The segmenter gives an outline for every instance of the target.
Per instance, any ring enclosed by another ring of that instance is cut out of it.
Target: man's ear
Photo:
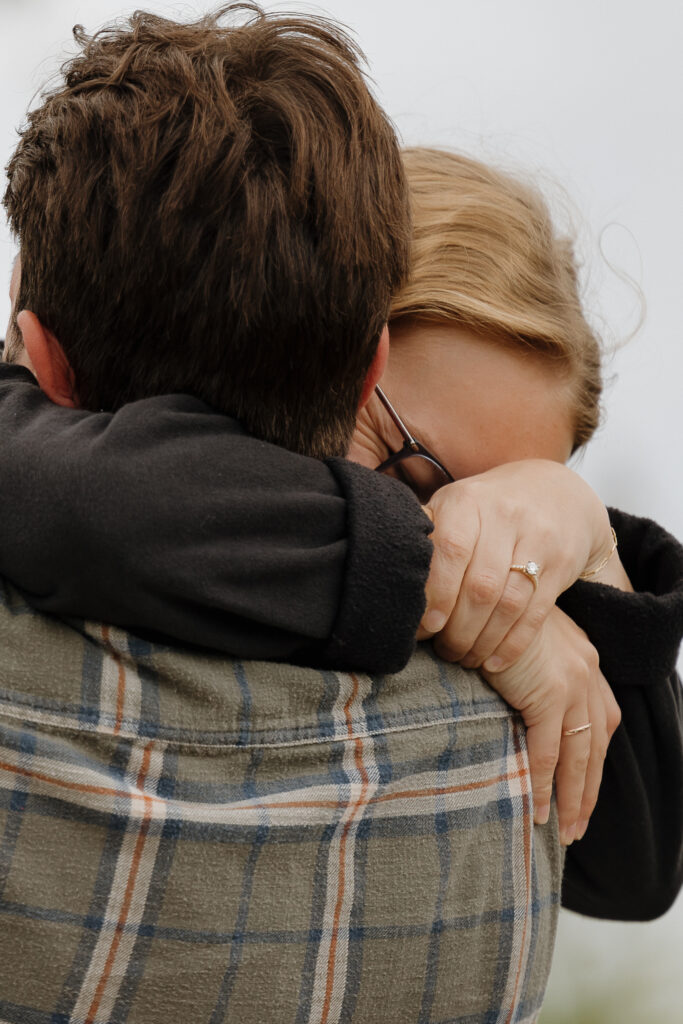
[[[17,323],[31,367],[41,389],[54,403],[62,406],[77,407],[78,403],[73,371],[59,342],[52,332],[45,328],[35,314],[27,310],[22,310],[17,317]]]
[[[376,352],[364,382],[361,398],[358,411],[363,408],[368,401],[385,370],[389,352],[389,332],[388,325],[385,324],[380,337]]]

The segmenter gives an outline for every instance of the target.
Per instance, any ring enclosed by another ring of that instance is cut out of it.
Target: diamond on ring
[[[538,587],[540,571],[540,566],[534,561],[529,561],[523,565],[512,565],[509,570],[520,572],[530,579],[535,589]]]

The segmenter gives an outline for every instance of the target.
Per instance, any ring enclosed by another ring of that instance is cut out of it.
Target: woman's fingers
[[[607,747],[621,715],[611,690],[599,669],[598,654],[580,629],[572,624],[574,631],[574,659],[570,668],[574,684],[574,700],[568,707],[562,726],[562,735],[556,777],[556,791],[561,841],[566,845],[583,836],[597,801]]]
[[[479,664],[485,664],[489,671],[502,671],[517,661],[532,642],[554,607],[558,596],[566,587],[566,565],[557,550],[557,539],[549,533],[539,532],[534,542],[525,535],[520,536],[523,531],[518,527],[505,595],[493,613],[486,628],[474,645]],[[528,556],[532,550],[535,556],[532,561]],[[519,595],[515,606],[515,595]],[[529,571],[524,571],[529,564]]]
[[[596,804],[601,781],[607,745],[606,715],[602,695],[589,694],[588,719],[591,723],[589,757],[586,768],[584,789],[580,806],[572,823],[573,832],[569,841],[581,838],[587,828],[588,822]],[[576,737],[570,736],[564,739],[567,744]]]
[[[508,570],[508,578],[498,602],[482,630],[461,662],[466,667],[478,667],[486,662],[491,671],[499,671],[517,661],[530,644],[552,608],[554,601],[542,594],[538,594],[533,581],[520,573]],[[498,659],[489,663],[490,658]]]
[[[500,672],[514,664],[529,647],[554,607],[557,597],[566,587],[566,565],[558,549],[557,537],[551,532],[537,528],[533,537],[529,530],[529,525],[525,519],[521,524],[516,522],[514,546],[508,566],[508,580],[503,594],[481,634],[477,639],[463,664],[473,667],[484,664],[488,671]]]
[[[589,820],[597,802],[606,753],[612,737],[621,720],[621,712],[612,691],[599,669],[596,673],[596,683],[589,696],[589,712],[592,723],[592,737],[591,754],[586,776],[586,783],[578,818],[575,839],[582,839],[587,829]]]
[[[419,638],[444,631],[437,644],[437,652],[449,660],[462,660],[470,668],[486,662],[488,671],[501,671],[516,661],[531,643],[560,594],[580,575],[610,530],[607,512],[593,491],[570,469],[551,463],[531,460],[494,468],[478,476],[450,484],[433,494],[429,504],[435,525],[434,535],[435,553],[427,591],[428,605]],[[531,558],[541,566],[537,590],[532,579],[510,569],[514,565],[525,565]]]
[[[552,797],[554,777],[559,755],[563,713],[563,706],[557,702],[547,704],[545,712],[537,719],[536,714],[529,712],[524,716],[527,727],[527,745],[534,805],[534,820],[536,824],[544,824],[548,821]]]
[[[439,502],[435,510],[429,505],[425,510],[435,524],[431,538],[434,547],[429,577],[425,588],[426,598],[426,608],[418,635],[418,641],[443,631],[452,614],[460,591],[463,578],[479,538],[480,524],[476,507],[465,499],[460,500],[456,492],[449,492],[447,500]]]
[[[584,699],[579,705],[575,705],[564,719],[559,756],[556,773],[556,793],[560,834],[560,840],[565,845],[569,845],[576,837],[578,821],[586,786],[593,742],[593,727],[579,732],[570,732],[589,723],[588,701]]]
[[[546,823],[549,815],[553,784],[561,743],[561,735],[568,704],[577,705],[585,692],[579,679],[578,684],[564,672],[562,656],[565,652],[562,621],[558,638],[554,620],[563,615],[557,608],[523,656],[513,665],[499,673],[482,672],[491,685],[507,702],[520,711],[527,727],[527,745],[534,802],[534,818],[537,823]],[[567,775],[558,797],[566,808],[574,805],[578,812],[584,788],[584,778]]]
[[[455,605],[447,622],[435,642],[435,649],[439,655],[447,660],[461,661],[474,647],[494,615],[494,641],[507,629],[505,619],[519,614],[519,606],[525,603],[523,590],[519,595],[519,602],[507,602],[505,613],[500,607],[505,594],[509,575],[507,567],[511,552],[514,548],[514,530],[503,522],[497,530],[480,529],[477,544],[463,577]],[[474,667],[478,662],[474,660],[464,660],[465,667]]]
[[[584,833],[597,798],[607,746],[620,718],[618,706],[600,670],[597,653],[584,633],[560,609],[554,608],[545,623],[521,658],[513,665],[499,673],[482,672],[486,679],[513,706],[521,710],[527,729],[527,741],[536,819],[539,824],[547,820],[554,777],[561,839],[566,845]]]
[[[476,667],[503,642],[507,634],[524,614],[532,624],[528,643],[553,605],[556,594],[537,602],[537,611],[529,616],[528,606],[534,595],[533,581],[511,571],[519,531],[514,519],[484,509],[456,484],[442,489],[433,499],[428,510],[434,520],[434,554],[427,587],[427,608],[417,639],[439,633],[435,646],[437,653],[446,660],[461,661],[467,667]],[[507,656],[510,663],[523,652],[508,645]]]

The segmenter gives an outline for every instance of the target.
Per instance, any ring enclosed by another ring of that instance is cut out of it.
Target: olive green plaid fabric
[[[561,857],[556,824],[534,829],[524,731],[517,716],[474,673],[443,664],[423,647],[402,674],[380,678],[236,661],[160,647],[106,626],[64,622],[34,614],[13,591],[0,583],[0,1020],[13,1024],[220,1024],[273,1024],[529,1022],[536,1020],[550,968],[559,898]]]

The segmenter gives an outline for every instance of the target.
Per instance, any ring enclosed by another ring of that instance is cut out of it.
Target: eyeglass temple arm
[[[377,396],[403,437],[405,444],[415,450],[419,450],[419,444],[402,420],[387,398],[380,386],[376,384],[375,391]]]

